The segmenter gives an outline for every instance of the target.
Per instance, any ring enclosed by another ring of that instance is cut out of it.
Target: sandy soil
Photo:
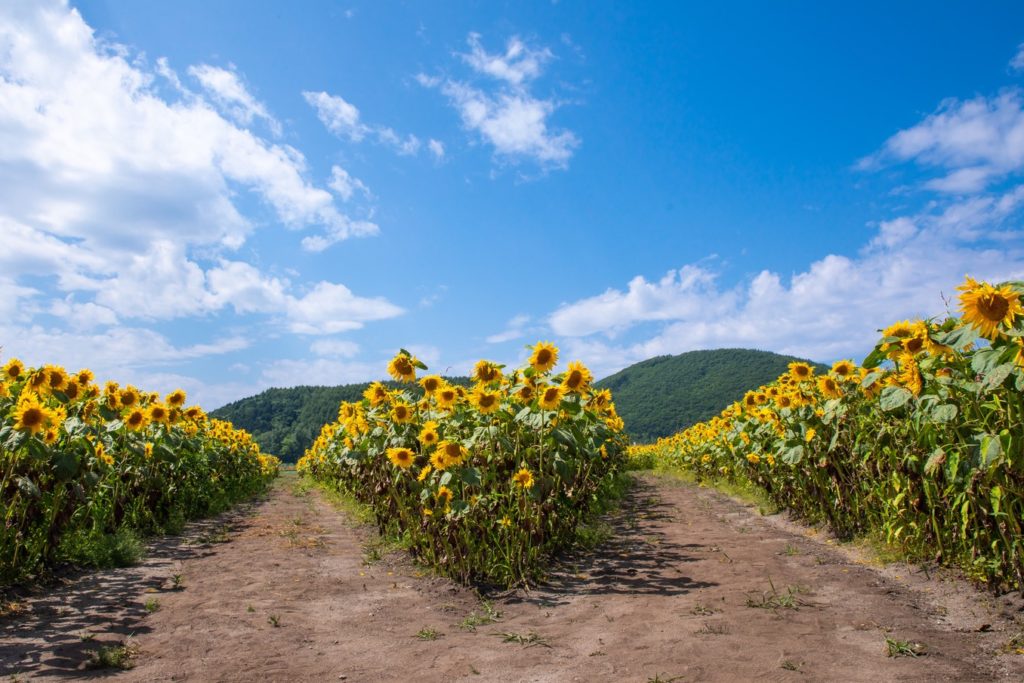
[[[768,517],[712,491],[664,478],[643,477],[613,521],[615,535],[598,553],[567,560],[544,588],[490,597],[501,619],[467,628],[466,618],[486,611],[475,592],[426,575],[400,553],[371,562],[373,534],[324,502],[316,493],[298,496],[290,481],[282,481],[267,499],[191,528],[185,536],[157,543],[142,566],[85,575],[57,588],[22,597],[23,613],[0,618],[0,673],[12,679],[109,677],[122,681],[693,681],[697,680],[844,681],[1024,679],[1024,656],[1001,653],[1023,626],[1018,596],[994,599],[948,576],[895,565],[880,569],[864,565],[855,551],[835,546],[780,516]],[[91,651],[126,641],[134,654],[129,671],[85,669]],[[921,643],[926,655],[887,657],[886,638]],[[156,600],[159,609],[148,611],[144,603]]]

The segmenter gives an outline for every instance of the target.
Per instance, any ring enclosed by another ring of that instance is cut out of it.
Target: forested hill
[[[229,421],[252,434],[264,452],[273,454],[288,462],[295,462],[315,440],[323,425],[336,420],[339,404],[343,401],[359,401],[369,383],[335,386],[305,386],[269,389],[257,395],[239,400],[212,411],[211,416]],[[450,382],[467,385],[468,378],[447,378]],[[416,392],[418,386],[402,385],[402,388]],[[390,388],[399,388],[396,382],[384,382]]]
[[[673,356],[660,356],[643,361],[601,380],[598,385],[612,390],[616,405],[631,438],[638,442],[648,442],[674,433],[686,427],[714,416],[731,403],[741,398],[746,391],[770,382],[787,370],[790,362],[801,359],[769,352],[744,349],[718,349],[689,352]]]

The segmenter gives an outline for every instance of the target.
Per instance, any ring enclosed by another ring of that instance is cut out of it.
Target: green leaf
[[[1010,362],[996,366],[984,376],[982,383],[983,389],[995,389],[1002,385],[1014,370],[1016,363]]]
[[[78,472],[80,463],[78,455],[72,452],[66,451],[60,451],[54,454],[53,459],[54,472],[57,478],[62,481],[69,481],[75,478]]]
[[[872,372],[865,376],[861,383],[861,388],[867,388],[879,380],[883,377],[884,373],[880,372]]]
[[[882,351],[880,347],[877,347],[862,361],[861,366],[865,368],[873,368],[877,366],[886,359],[886,354]]]
[[[902,387],[891,386],[883,388],[879,398],[879,406],[884,411],[893,411],[905,405],[913,396],[912,392]]]
[[[442,475],[440,479],[439,484],[443,486],[448,484],[452,478],[452,473],[449,471],[445,471]]]
[[[24,476],[18,478],[18,487],[21,492],[28,497],[37,498],[41,496],[41,492],[37,485],[31,480]]]
[[[781,459],[788,464],[795,465],[801,462],[805,453],[803,445],[797,445],[787,448],[782,454]]]
[[[938,423],[947,423],[953,420],[958,415],[958,407],[954,404],[938,404],[933,407],[930,416],[932,421]]]
[[[997,436],[989,434],[985,434],[981,436],[979,448],[980,463],[981,467],[986,468],[996,462],[1002,453],[1002,448],[1000,440]]]
[[[465,467],[461,473],[461,478],[463,482],[469,485],[478,486],[481,484],[481,474],[479,469],[475,467]]]

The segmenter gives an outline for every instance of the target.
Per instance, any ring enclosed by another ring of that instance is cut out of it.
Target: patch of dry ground
[[[778,517],[770,518],[712,491],[667,479],[643,476],[613,521],[615,536],[596,553],[567,561],[544,588],[494,597],[500,620],[468,628],[467,617],[485,615],[485,607],[472,591],[424,574],[399,553],[367,565],[365,551],[373,533],[353,524],[314,493],[302,495],[286,480],[267,499],[155,545],[143,566],[85,575],[57,589],[26,598],[24,613],[0,618],[0,672],[17,679],[111,677],[126,681],[591,681],[712,680],[1024,680],[1024,657],[1000,652],[1017,632],[1018,600],[995,601],[960,582],[908,573],[906,567],[872,568]],[[129,639],[135,668],[125,671],[84,669],[90,651]],[[925,656],[887,657],[886,638],[924,644]],[[159,608],[150,613],[144,603],[156,600]]]

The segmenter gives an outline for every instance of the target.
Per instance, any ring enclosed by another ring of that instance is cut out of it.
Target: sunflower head
[[[415,460],[415,455],[410,449],[402,447],[387,449],[386,453],[389,460],[397,467],[404,470],[409,469]]]
[[[435,421],[428,421],[423,423],[419,436],[419,441],[425,446],[435,445],[439,440],[438,427],[438,423]]]
[[[12,358],[3,366],[3,374],[6,379],[10,381],[17,381],[25,371],[24,365],[18,358]]]
[[[140,408],[133,408],[124,418],[124,423],[130,430],[137,431],[142,429],[148,424],[148,419],[145,411]]]
[[[534,478],[530,470],[524,467],[514,474],[512,480],[514,485],[518,486],[524,490],[529,489],[534,485]]]
[[[565,389],[563,385],[552,385],[542,389],[539,394],[539,402],[542,408],[546,410],[554,410],[558,408],[565,394]]]
[[[43,431],[49,423],[53,422],[54,415],[34,397],[27,395],[27,397],[19,401],[14,411],[15,419],[14,428],[19,431],[26,431],[33,434],[37,434]]]
[[[389,395],[386,387],[379,382],[373,382],[363,393],[363,397],[369,402],[371,406],[376,406],[386,401]]]
[[[147,416],[150,422],[167,424],[170,420],[170,412],[166,406],[160,403],[153,403],[148,407]]]
[[[165,399],[167,405],[173,408],[180,408],[186,402],[186,393],[181,389],[176,389],[167,395]]]
[[[439,488],[436,494],[436,499],[438,503],[446,508],[449,506],[453,496],[452,490],[446,486],[442,485]]]
[[[856,370],[856,366],[851,360],[840,360],[833,364],[831,371],[838,378],[845,380],[853,377]]]
[[[141,393],[133,386],[127,386],[127,387],[119,391],[119,402],[122,407],[126,408],[130,408],[141,403]]]
[[[818,388],[824,396],[831,399],[834,398],[840,398],[842,395],[842,391],[837,381],[831,376],[823,376],[818,379]]]
[[[568,393],[581,393],[589,387],[593,379],[589,370],[580,361],[572,361],[568,365],[562,381],[562,385]]]
[[[1008,283],[998,288],[987,283],[979,283],[968,276],[958,289],[962,292],[959,298],[961,312],[964,320],[979,330],[980,334],[990,339],[995,339],[998,335],[1001,327],[1012,328],[1017,317],[1024,314],[1019,295]]]
[[[475,406],[481,414],[489,414],[495,412],[500,408],[501,402],[501,393],[489,390],[485,385],[477,385],[470,395],[470,402]]]
[[[434,375],[429,375],[421,379],[419,383],[427,396],[431,396],[443,385],[443,380],[440,376]]]
[[[791,362],[789,365],[789,375],[792,380],[796,382],[800,382],[808,380],[813,376],[814,370],[809,364],[802,362]]]
[[[532,349],[532,352],[528,362],[533,369],[539,373],[548,373],[557,363],[559,351],[555,345],[549,342],[542,341],[537,343]]]
[[[413,382],[416,378],[416,367],[418,363],[417,359],[403,350],[398,353],[389,363],[387,367],[388,373],[396,380],[402,382]]]
[[[484,360],[480,360],[475,364],[472,376],[475,381],[481,384],[489,384],[495,382],[500,381],[502,377],[502,372],[500,366],[492,362]]]
[[[403,402],[398,402],[393,405],[390,415],[394,422],[401,424],[411,422],[414,418],[415,414],[411,406]]]
[[[447,467],[460,465],[466,459],[468,452],[466,448],[457,442],[451,441],[442,441],[438,444],[437,451],[443,454]]]

